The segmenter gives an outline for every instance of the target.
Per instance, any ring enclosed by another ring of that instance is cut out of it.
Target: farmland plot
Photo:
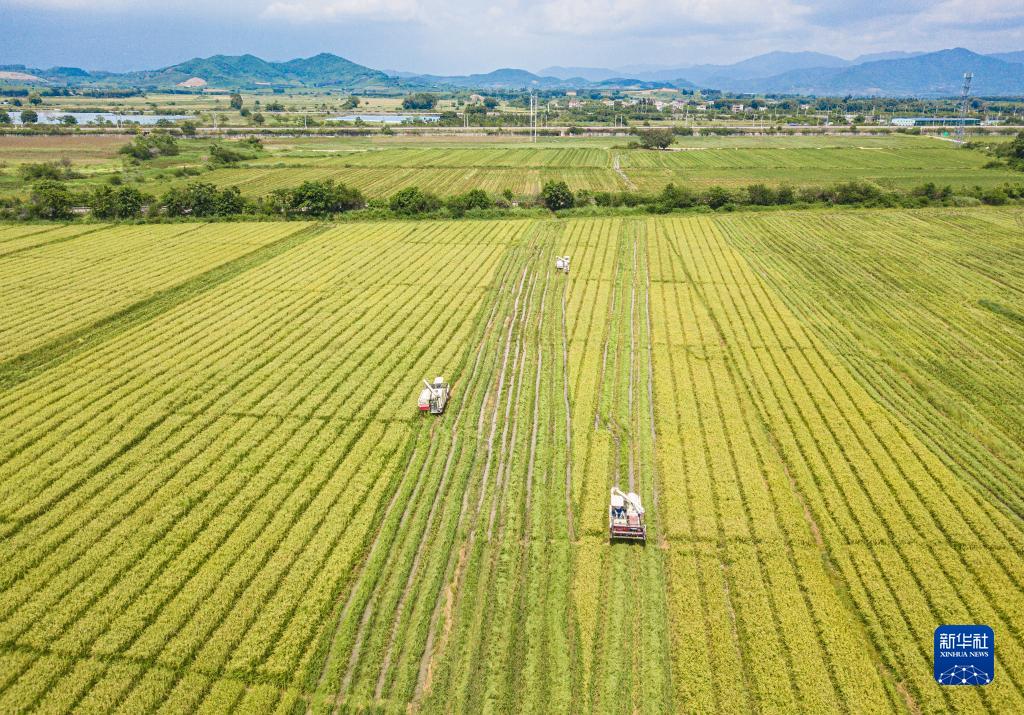
[[[620,191],[627,187],[611,168],[579,167],[558,168],[534,167],[514,168],[489,166],[439,167],[371,166],[325,161],[295,166],[269,167],[258,164],[245,168],[216,170],[204,176],[203,180],[222,186],[237,185],[244,195],[262,196],[278,188],[294,187],[305,181],[332,179],[358,188],[370,197],[385,197],[403,188],[414,186],[446,196],[478,189],[497,194],[509,189],[518,195],[538,194],[545,181],[564,180],[575,189]]]
[[[76,225],[55,226],[51,225],[14,225],[0,227],[0,257],[28,250],[53,241],[65,240],[91,231],[91,227]]]
[[[879,212],[725,219],[722,226],[730,241],[754,263],[804,319],[852,369],[882,404],[908,422],[953,471],[1009,513],[1024,516],[1024,411],[1024,380],[1020,379],[1024,352],[1024,295],[1021,278],[1024,273],[1024,213],[1011,210],[932,210],[901,214]]]
[[[237,185],[247,195],[264,195],[275,189],[293,186],[308,180],[334,179],[357,187],[369,196],[387,196],[407,186],[418,186],[445,196],[479,188],[495,195],[507,189],[521,195],[539,193],[543,183],[549,180],[564,180],[577,189],[618,191],[626,187],[611,167],[611,158],[608,150],[596,148],[561,148],[396,148],[361,150],[320,158],[294,157],[274,155],[253,162],[245,169],[228,169],[212,172],[207,179],[220,185]]]
[[[821,186],[841,181],[868,180],[890,188],[909,189],[929,181],[960,187],[979,185],[989,186],[1018,181],[1020,176],[1009,170],[982,169],[988,158],[980,152],[959,149],[948,143],[926,138],[831,138],[768,138],[760,145],[749,142],[707,142],[691,139],[679,151],[661,152],[628,151],[619,153],[622,169],[641,190],[658,191],[668,182],[701,187],[710,185],[743,186],[758,182]]]
[[[487,222],[429,222],[298,226],[285,245],[218,282],[201,282],[156,313],[65,352],[0,394],[0,710],[322,712],[377,707],[391,710],[557,712],[1020,711],[1023,707],[1021,517],[996,496],[1011,493],[1005,464],[1001,491],[957,466],[960,446],[1003,436],[981,423],[943,452],[940,421],[881,384],[848,356],[876,349],[863,335],[846,338],[845,317],[813,279],[805,296],[781,281],[806,269],[791,236],[817,217],[820,235],[842,235],[843,215],[804,213],[758,216]],[[937,254],[950,283],[981,279],[993,304],[1017,311],[1012,214],[972,211],[1003,238],[956,248],[943,244],[944,222],[978,225],[960,214],[857,213],[853,219],[936,224],[919,261]],[[985,688],[940,688],[931,677],[931,630],[949,622],[991,624],[999,640],[995,681]],[[648,545],[607,544],[608,489],[638,491],[647,507]],[[866,268],[874,244],[853,244],[824,256],[851,266],[851,296],[886,290],[887,278]],[[413,415],[419,380],[440,374],[454,382],[453,401],[440,419]],[[961,307],[953,300],[933,307],[959,326]],[[553,271],[554,255],[572,255],[571,276]],[[1008,375],[1021,358],[1012,350],[1001,358]],[[206,226],[200,232],[214,237],[232,226]],[[1010,350],[1006,331],[992,340]]]
[[[868,180],[890,188],[910,189],[929,181],[959,187],[988,186],[1019,182],[1019,174],[1007,169],[982,169],[988,158],[980,152],[959,149],[948,143],[922,137],[681,137],[677,148],[666,152],[578,146],[502,147],[408,147],[364,148],[323,156],[275,152],[239,168],[214,170],[203,178],[220,185],[238,185],[245,194],[256,196],[311,180],[334,179],[358,187],[369,196],[387,196],[406,186],[425,187],[445,196],[479,188],[495,194],[509,189],[518,194],[536,194],[547,180],[565,180],[573,190],[658,192],[669,182],[701,188],[713,185],[740,187],[756,183],[826,186],[839,181]],[[619,165],[628,182],[614,168]]]
[[[0,231],[0,273],[4,276],[0,297],[4,309],[0,315],[0,360],[8,359],[113,313],[124,307],[217,266],[239,258],[302,228],[295,224],[238,224],[207,232],[202,224],[166,226],[129,226],[109,228],[76,225],[54,228],[27,225]]]
[[[3,576],[4,642],[29,655],[2,696],[1,709],[40,702],[55,689],[73,699],[57,707],[158,698],[174,709],[191,709],[208,696],[224,697],[213,682],[228,672],[281,689],[301,679],[338,593],[368,540],[367,527],[394,490],[422,423],[397,418],[408,406],[405,393],[420,377],[455,365],[474,328],[474,314],[506,244],[528,224],[491,223],[463,238],[438,235],[445,226],[361,227],[306,238],[302,253],[286,253],[169,311],[140,331],[126,333],[22,384],[3,399],[3,550],[20,561]],[[466,260],[466,268],[432,281],[424,265]],[[51,659],[38,649],[52,647],[64,655]],[[147,671],[132,666],[141,659],[152,665]],[[16,393],[38,398],[20,404]],[[441,295],[449,309],[435,311]],[[75,654],[91,659],[79,668]]]
[[[67,158],[80,165],[85,164],[91,165],[109,162],[117,158],[117,150],[125,143],[123,136],[81,134],[60,136],[48,135],[7,135],[0,137],[0,161],[10,163],[23,161],[27,162],[56,161]]]
[[[346,158],[346,162],[356,166],[427,168],[434,167],[577,168],[587,167],[610,168],[611,160],[608,150],[597,148],[566,147],[562,148],[473,148],[469,149],[455,148],[395,148],[355,153]]]
[[[678,391],[664,392],[677,404],[665,404],[659,414],[673,415],[680,426],[665,431],[679,436],[677,471],[683,474],[675,500],[665,495],[666,510],[680,509],[673,523],[697,552],[675,584],[699,584],[715,593],[724,593],[743,667],[711,667],[711,672],[744,673],[749,697],[789,710],[788,699],[826,709],[843,702],[876,702],[866,710],[906,707],[928,710],[1017,710],[1021,702],[1020,641],[1016,635],[1022,613],[1020,519],[1005,514],[983,496],[960,481],[898,418],[887,412],[763,283],[724,239],[716,220],[655,223],[661,249],[660,276],[674,284],[675,300],[665,299],[666,309],[679,314],[663,324],[677,327],[666,351]],[[940,689],[931,678],[931,636],[938,623],[998,622],[1008,642],[992,685],[984,690]],[[706,636],[711,659],[724,655],[714,629],[699,625],[691,635],[696,642]],[[794,676],[782,688],[777,677],[779,655],[789,652]],[[712,560],[704,575],[725,581],[700,581],[702,558]],[[790,638],[816,633],[811,643],[795,643]],[[698,548],[709,541],[718,546],[708,554]],[[708,607],[716,598],[705,594],[697,599]]]

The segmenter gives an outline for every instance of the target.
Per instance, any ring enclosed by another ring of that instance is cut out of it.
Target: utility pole
[[[529,141],[537,141],[537,95],[530,89],[529,96]]]

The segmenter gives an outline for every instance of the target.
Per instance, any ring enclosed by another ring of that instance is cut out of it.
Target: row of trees
[[[888,190],[869,182],[851,181],[825,186],[807,186],[796,188],[784,185],[775,187],[760,183],[734,189],[714,185],[700,191],[669,183],[661,192],[651,195],[634,192],[576,192],[571,203],[562,198],[560,207],[551,206],[546,196],[549,185],[545,187],[545,204],[554,211],[571,206],[590,205],[606,207],[639,207],[655,213],[703,207],[719,211],[744,206],[809,206],[916,207],[930,205],[972,205],[976,204],[1003,205],[1012,200],[1024,199],[1024,185],[965,189],[956,192],[949,186],[940,187],[930,182],[908,191]]]
[[[488,209],[495,208],[496,202],[483,190],[475,189],[468,192],[443,199],[429,192],[421,190],[417,187],[408,187],[399,191],[390,197],[387,202],[387,207],[392,213],[402,216],[409,216],[436,213],[443,209],[453,216],[460,217],[474,209]]]
[[[471,213],[522,207],[542,207],[554,212],[583,207],[632,208],[654,213],[685,209],[729,210],[741,206],[833,205],[838,206],[894,207],[985,204],[996,205],[1024,199],[1024,184],[956,192],[929,182],[908,192],[886,190],[867,182],[846,182],[824,187],[769,186],[759,183],[736,189],[714,186],[701,190],[669,184],[659,193],[572,191],[564,181],[547,181],[539,196],[515,197],[510,190],[495,198],[481,189],[443,198],[417,187],[406,187],[385,199],[367,200],[358,189],[330,180],[308,181],[296,187],[279,189],[264,197],[252,199],[243,196],[237,186],[221,188],[209,183],[195,182],[172,188],[157,198],[129,185],[116,186],[104,185],[86,192],[75,192],[60,180],[47,178],[34,183],[27,201],[7,199],[0,203],[0,218],[66,220],[83,211],[103,220],[125,220],[166,216],[204,218],[250,216],[275,216],[285,218],[326,217],[369,208],[374,215],[460,217]]]
[[[96,218],[124,220],[158,216],[207,218],[249,215],[279,216],[284,218],[325,217],[366,208],[369,204],[360,190],[332,180],[308,181],[296,187],[277,189],[266,196],[255,199],[244,197],[236,186],[221,188],[209,183],[195,182],[170,189],[158,198],[129,185],[116,186],[104,185],[87,192],[75,192],[59,180],[45,179],[34,183],[27,202],[0,206],[0,217],[30,219],[68,220],[78,213],[88,212]],[[472,210],[511,206],[508,197],[497,201],[480,189],[444,198],[416,187],[407,187],[386,198],[369,203],[372,209],[406,217],[440,213],[460,217]]]
[[[127,220],[162,214],[167,216],[224,217],[245,214],[251,206],[236,187],[221,189],[211,184],[196,183],[170,189],[159,200],[131,185],[116,186],[104,185],[85,192],[75,192],[60,180],[46,179],[33,184],[26,202],[8,199],[5,206],[0,206],[0,218],[66,220],[83,210],[100,219]]]

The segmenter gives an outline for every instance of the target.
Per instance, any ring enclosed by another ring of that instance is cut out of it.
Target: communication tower
[[[956,135],[957,141],[962,142],[964,139],[964,133],[965,125],[969,103],[969,98],[973,74],[972,72],[965,72],[963,76],[963,82],[960,103],[958,120],[956,130]]]

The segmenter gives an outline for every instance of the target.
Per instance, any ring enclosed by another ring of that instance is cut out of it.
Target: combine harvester
[[[436,377],[433,385],[424,380],[425,388],[420,392],[418,400],[418,408],[421,413],[426,412],[435,415],[441,415],[445,409],[450,396],[450,388],[449,384],[445,383],[443,377]]]
[[[609,519],[609,535],[610,541],[622,539],[646,542],[646,526],[644,520],[644,510],[639,495],[632,492],[625,494],[616,487],[612,487],[610,496]]]
[[[561,271],[568,275],[569,271],[570,260],[569,256],[560,256],[556,258],[555,265],[557,270]]]

